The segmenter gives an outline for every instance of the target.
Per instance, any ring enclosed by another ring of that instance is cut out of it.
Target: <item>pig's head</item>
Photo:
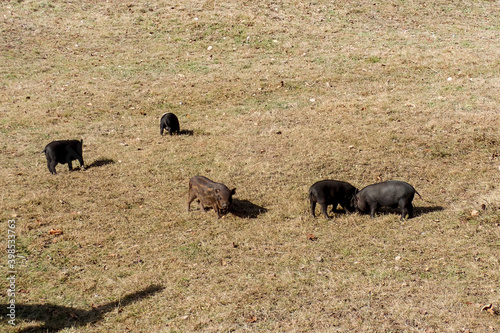
[[[355,212],[357,208],[357,193],[360,191],[356,190],[355,194],[352,194],[348,197],[346,201],[346,206],[348,207],[343,207],[349,212]]]
[[[234,195],[236,190],[235,188],[231,190],[227,188],[223,188],[221,189],[217,188],[216,190],[215,188],[215,194],[217,201],[219,207],[222,213],[226,213],[230,211],[232,206],[232,195]]]
[[[354,202],[356,211],[360,212],[364,212],[368,211],[366,200],[361,196],[359,192],[354,196]]]

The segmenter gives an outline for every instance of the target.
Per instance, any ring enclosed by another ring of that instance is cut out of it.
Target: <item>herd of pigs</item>
[[[328,205],[333,205],[332,212],[340,205],[345,212],[354,212],[369,213],[373,219],[379,208],[384,207],[399,208],[401,212],[401,219],[413,217],[413,208],[412,201],[416,192],[420,196],[413,186],[405,182],[392,180],[369,185],[360,190],[347,182],[335,180],[321,180],[312,185],[309,190],[309,195],[311,214],[315,216],[316,202],[321,206],[321,211],[325,218],[330,219],[327,211]],[[224,184],[215,182],[203,176],[194,176],[189,181],[189,187],[187,209],[190,210],[190,204],[195,200],[199,201],[201,211],[206,211],[211,207],[217,214],[218,218],[230,212],[232,207],[232,198],[236,189],[230,189]],[[62,140],[49,143],[44,150],[47,160],[48,169],[52,174],[56,174],[55,166],[59,163],[68,165],[70,172],[72,168],[72,161],[78,160],[82,169],[84,169],[83,152],[83,140]],[[180,127],[178,119],[173,113],[164,113],[160,119],[160,136],[167,130],[170,135],[175,133],[180,135]]]

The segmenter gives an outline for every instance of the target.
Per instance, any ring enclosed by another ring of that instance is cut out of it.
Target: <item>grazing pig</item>
[[[345,211],[354,212],[355,210],[355,195],[359,190],[350,184],[346,182],[334,180],[323,180],[317,182],[310,187],[309,192],[310,206],[313,217],[315,217],[315,211],[316,203],[320,204],[322,213],[327,219],[331,218],[328,216],[327,209],[328,205],[333,205],[332,211],[336,209],[339,203]]]
[[[200,202],[200,209],[206,212],[206,208],[212,207],[217,214],[218,218],[230,211],[232,206],[232,195],[234,195],[236,189],[229,190],[224,184],[214,182],[203,176],[194,176],[189,181],[189,195],[187,208],[190,212],[190,203],[196,199]]]
[[[47,165],[49,170],[52,174],[56,174],[55,166],[59,163],[64,164],[68,164],[69,170],[72,170],[72,160],[78,160],[82,169],[84,168],[84,163],[82,154],[83,140],[80,141],[76,140],[61,140],[59,141],[54,141],[48,144],[43,151],[45,153],[47,160]]]
[[[170,135],[175,132],[175,133],[180,134],[180,128],[178,119],[176,115],[172,113],[164,113],[161,118],[160,121],[160,134],[163,136],[164,129],[168,129],[167,130]]]
[[[412,201],[416,192],[421,197],[419,193],[415,190],[413,186],[403,181],[385,181],[385,182],[369,185],[362,189],[356,196],[356,206],[358,210],[364,213],[370,213],[371,218],[373,218],[379,207],[384,206],[394,208],[399,207],[401,210],[401,221],[408,215],[409,219],[413,217],[413,210]]]

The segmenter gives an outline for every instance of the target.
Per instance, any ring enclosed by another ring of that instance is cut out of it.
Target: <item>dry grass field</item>
[[[8,281],[4,279],[0,293],[0,332],[347,332],[498,332],[500,328],[500,9],[499,1],[471,0],[324,1],[106,0],[5,0],[0,3],[0,199],[0,247],[7,249],[8,219],[16,222],[16,326],[7,323]],[[384,211],[374,219],[362,214],[335,214],[331,220],[310,216],[307,190],[318,179],[339,179],[360,187],[390,179],[407,180],[423,197],[414,199],[416,217],[401,222],[397,213]],[[214,211],[186,210],[188,179],[195,175],[203,175],[236,189],[234,212],[218,220]],[[42,149],[52,140],[83,139],[86,169],[69,172],[66,165],[57,165],[58,175],[50,175]],[[160,137],[159,116],[168,111],[178,115],[183,135]],[[6,253],[0,264],[5,272],[9,271]]]

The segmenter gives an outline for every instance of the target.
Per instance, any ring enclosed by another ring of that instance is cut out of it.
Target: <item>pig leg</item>
[[[216,218],[220,219],[221,217],[221,213],[219,207],[216,205],[214,205],[213,208],[216,212],[218,217]]]
[[[85,170],[84,161],[83,162],[83,157],[79,155],[78,158],[77,158],[80,164],[81,169]]]
[[[315,216],[316,201],[312,198],[310,198],[310,206],[311,212],[313,216],[314,218]]]
[[[321,210],[322,213],[326,219],[330,219],[329,215],[328,217],[327,209],[328,205],[325,201],[324,203],[320,202]]]
[[[405,220],[405,219],[407,215],[407,210],[408,209],[404,208],[403,207],[400,220],[402,221]]]
[[[76,158],[76,154],[74,150],[72,148],[68,147],[66,147],[66,152],[67,150],[66,157],[66,163],[68,164],[69,170],[70,171],[72,171],[73,170],[72,165],[72,160]]]
[[[326,219],[330,219],[330,216],[328,216],[328,202],[324,201],[318,201],[319,204],[321,208],[321,213]]]
[[[57,174],[55,168],[55,167],[57,163],[57,161],[53,160],[51,160],[47,162],[47,164],[48,168],[52,175],[53,174]]]
[[[189,213],[190,209],[190,204],[195,200],[196,196],[196,195],[190,191],[189,194],[187,205],[187,210]]]
[[[410,202],[407,207],[408,211],[408,218],[412,218],[413,216],[413,206],[411,202]]]
[[[413,207],[411,203],[410,203],[407,205],[402,207],[401,212],[401,220],[404,220],[408,215],[408,218],[412,218],[413,216]]]
[[[375,215],[377,211],[377,207],[378,209],[376,202],[375,204],[371,204],[370,207],[370,216],[371,218],[375,218]]]

